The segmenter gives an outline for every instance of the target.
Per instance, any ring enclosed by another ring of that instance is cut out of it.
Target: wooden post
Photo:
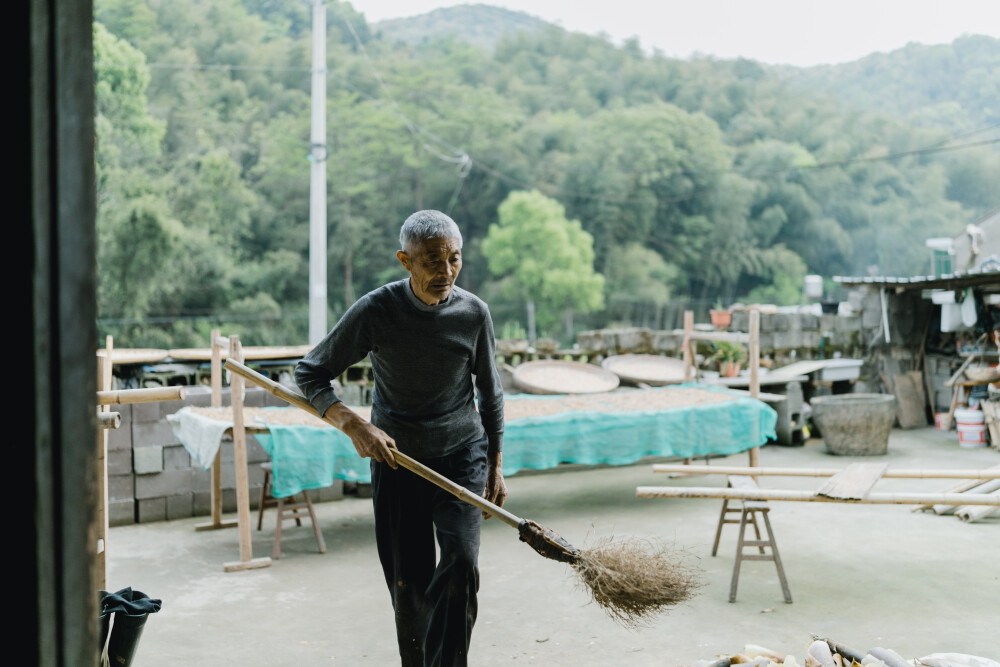
[[[755,308],[750,310],[749,315],[749,338],[750,382],[750,393],[753,398],[758,398],[760,393],[759,373],[760,359],[759,330],[760,312]],[[749,450],[749,465],[752,467],[759,467],[759,447],[756,446]]]
[[[243,390],[246,383],[241,376],[232,373],[230,384],[233,419],[233,437],[240,553],[240,561],[223,564],[226,572],[271,566],[271,557],[253,559],[252,552],[246,444],[246,435],[243,411]],[[229,339],[230,345],[228,358],[241,363],[243,358],[239,337],[232,334]]]
[[[689,310],[684,312],[684,336],[682,346],[684,369],[684,383],[692,381],[694,358],[694,353],[693,342],[691,338],[693,332],[694,320],[694,312]]]
[[[95,566],[96,571],[95,576],[96,584],[101,591],[107,588],[107,557],[109,526],[109,500],[107,460],[108,454],[108,430],[101,427],[98,431],[97,442],[97,453],[99,481],[97,536]],[[105,350],[97,354],[98,391],[112,391],[112,363],[113,339],[109,334],[106,338]],[[108,404],[97,407],[99,412],[111,412]]]
[[[237,526],[238,522],[234,520],[222,520],[223,500],[221,474],[221,446],[214,459],[211,467],[210,488],[210,512],[211,518],[209,522],[196,524],[195,529],[199,531],[233,527]],[[210,344],[211,354],[210,376],[211,386],[211,407],[216,408],[222,407],[222,366],[220,341],[221,337],[220,330],[214,328],[211,332]]]

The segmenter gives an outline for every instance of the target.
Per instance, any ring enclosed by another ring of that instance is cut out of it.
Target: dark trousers
[[[478,559],[482,518],[481,511],[414,473],[401,467],[396,470],[372,461],[372,489],[378,552],[393,606],[401,663],[405,667],[464,667],[467,663],[472,630],[477,617],[479,580]],[[476,494],[483,494],[487,473],[486,452],[487,440],[483,440],[443,457],[424,459],[420,462]],[[440,556],[436,557],[435,535]]]

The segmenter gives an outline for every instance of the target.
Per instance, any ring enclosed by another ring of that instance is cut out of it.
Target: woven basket
[[[1000,381],[1000,369],[994,367],[984,366],[968,367],[964,372],[967,378],[974,382],[995,382]]]
[[[586,394],[612,391],[618,387],[620,382],[617,375],[596,365],[579,362],[551,360],[553,361],[533,361],[520,364],[514,368],[513,377],[514,384],[525,393],[554,395],[563,394]]]
[[[608,357],[601,362],[602,367],[614,373],[624,382],[636,384],[642,383],[652,386],[661,386],[682,383],[684,379],[684,364],[682,360],[658,355],[640,354],[623,354]]]

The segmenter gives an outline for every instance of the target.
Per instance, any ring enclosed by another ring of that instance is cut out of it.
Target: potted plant
[[[732,310],[723,308],[721,299],[717,299],[714,308],[709,310],[711,324],[718,328],[725,328],[730,326],[732,318]]]
[[[746,360],[748,354],[745,346],[739,343],[724,341],[714,342],[715,351],[709,359],[718,363],[720,375],[724,377],[734,377],[738,376],[743,362]]]

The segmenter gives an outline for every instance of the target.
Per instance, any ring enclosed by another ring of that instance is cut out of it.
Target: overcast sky
[[[887,52],[912,43],[945,44],[964,34],[981,34],[1000,38],[1000,0],[621,0],[597,2],[590,0],[508,0],[479,3],[465,3],[443,0],[356,0],[351,3],[371,23],[384,19],[419,15],[437,8],[466,4],[486,4],[527,13],[571,30],[592,34],[604,33],[616,42],[636,36],[645,49],[657,48],[666,55],[684,58],[696,53],[727,59],[744,57],[772,64],[814,65],[847,62],[875,52]]]

